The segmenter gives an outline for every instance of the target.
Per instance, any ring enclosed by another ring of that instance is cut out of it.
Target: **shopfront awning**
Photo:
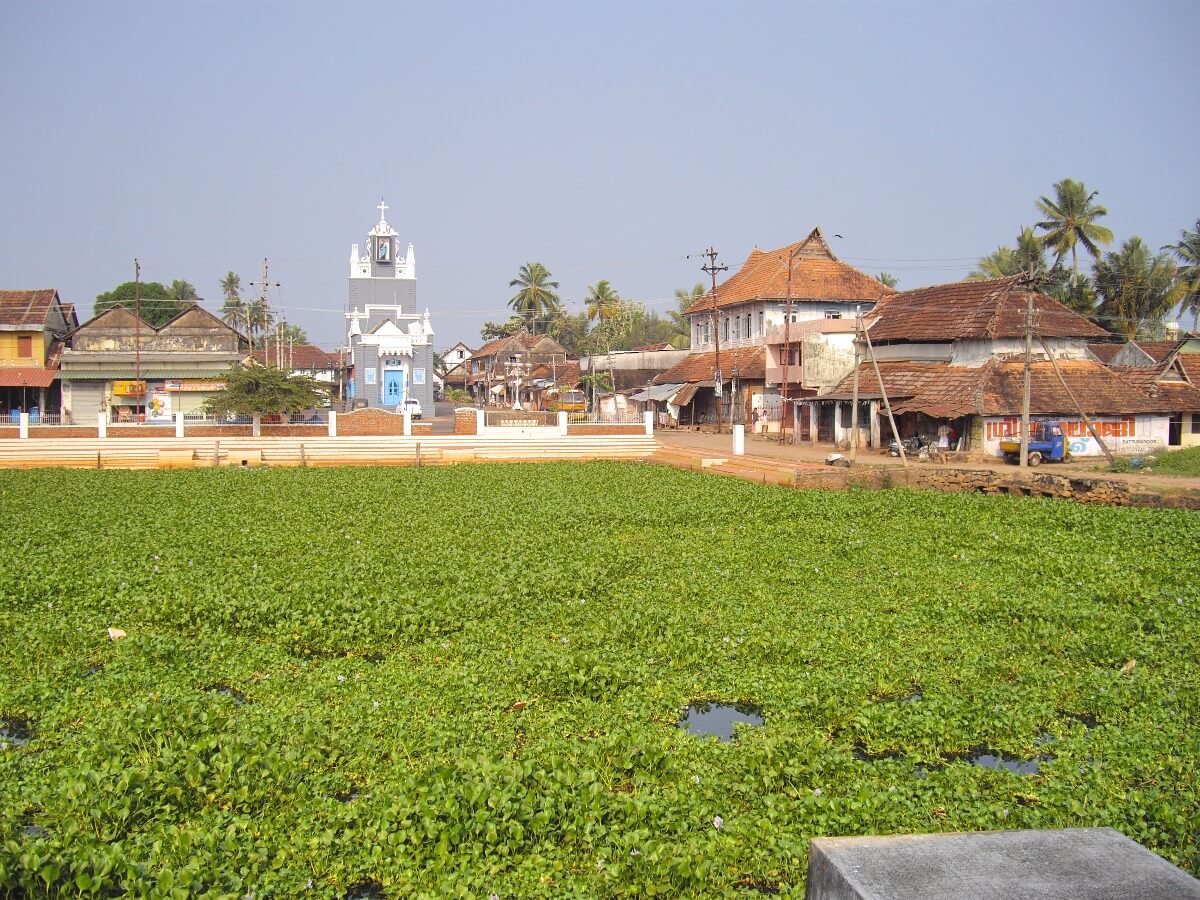
[[[504,383],[491,386],[490,393],[494,395],[498,395],[504,393],[507,387]]]
[[[58,370],[39,367],[0,367],[0,387],[14,387],[41,388],[50,386],[58,374]]]
[[[680,389],[684,385],[677,383],[673,384],[656,385],[633,394],[629,398],[635,402],[658,401],[665,401]]]
[[[675,395],[671,402],[675,405],[680,407],[688,405],[703,385],[702,383],[688,383],[683,385]]]

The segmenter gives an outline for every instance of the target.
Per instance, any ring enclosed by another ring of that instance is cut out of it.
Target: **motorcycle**
[[[906,457],[910,456],[914,457],[919,456],[922,450],[928,450],[936,445],[936,438],[928,435],[918,434],[903,439],[902,443]],[[900,457],[900,445],[894,437],[888,444],[888,456]]]

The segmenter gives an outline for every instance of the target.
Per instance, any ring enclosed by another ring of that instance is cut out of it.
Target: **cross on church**
[[[381,202],[377,208],[380,209],[381,215],[380,220],[381,224],[385,222],[385,218],[384,213],[388,207],[384,202],[382,197]]]

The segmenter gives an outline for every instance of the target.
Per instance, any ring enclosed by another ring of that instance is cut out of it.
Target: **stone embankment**
[[[777,458],[719,455],[693,448],[661,447],[648,461],[800,489],[844,490],[851,487],[877,489],[898,487],[921,490],[1058,498],[1091,504],[1191,509],[1200,510],[1200,491],[1161,491],[1117,477],[1096,477],[1039,470],[1022,472],[1011,468],[973,468],[924,464],[903,468],[865,465],[852,468],[839,468]]]

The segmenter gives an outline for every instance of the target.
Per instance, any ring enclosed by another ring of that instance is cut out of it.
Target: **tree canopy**
[[[511,298],[508,305],[513,309],[515,314],[524,319],[531,334],[537,334],[537,321],[546,319],[560,307],[559,297],[554,291],[559,287],[558,282],[551,279],[551,273],[539,262],[529,262],[520,267],[517,277],[510,281],[509,286],[519,288],[518,292]]]
[[[159,327],[178,315],[199,299],[186,301],[178,299],[171,289],[158,282],[141,282],[140,287],[140,309],[142,320],[155,327]],[[110,291],[97,295],[93,310],[95,316],[108,309],[118,305],[123,306],[132,312],[138,304],[135,297],[138,287],[135,282],[130,281],[121,284]],[[176,281],[171,287],[188,283]]]
[[[1084,184],[1068,178],[1053,185],[1056,197],[1052,200],[1042,195],[1036,206],[1046,218],[1035,226],[1044,232],[1040,240],[1055,254],[1056,264],[1070,251],[1072,261],[1072,283],[1077,282],[1079,277],[1077,255],[1077,247],[1080,243],[1095,260],[1100,256],[1099,245],[1112,243],[1114,234],[1106,227],[1096,224],[1097,219],[1107,215],[1107,208],[1093,202],[1099,191],[1088,192]]]
[[[250,364],[243,366],[235,366],[223,377],[224,389],[205,400],[204,407],[206,412],[218,415],[234,414],[242,416],[293,413],[326,405],[328,401],[328,387],[309,376],[290,373],[275,367]]]
[[[1176,265],[1165,251],[1154,255],[1141,238],[1136,236],[1127,240],[1117,251],[1109,252],[1094,268],[1094,280],[1097,293],[1101,299],[1100,312],[1104,326],[1132,340],[1141,331],[1154,329],[1174,303],[1177,295],[1175,288]]]
[[[1192,231],[1182,230],[1180,242],[1163,248],[1172,252],[1180,263],[1174,295],[1182,304],[1182,312],[1190,311],[1193,317],[1192,332],[1200,332],[1200,218]]]

